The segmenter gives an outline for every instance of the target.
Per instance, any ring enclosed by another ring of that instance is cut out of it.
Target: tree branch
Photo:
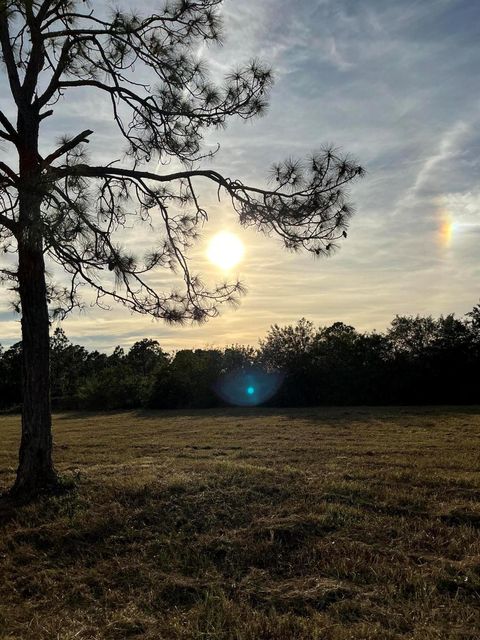
[[[9,177],[14,185],[18,182],[18,177],[16,173],[5,163],[0,161],[0,170]]]
[[[113,167],[97,166],[91,166],[84,164],[78,164],[70,167],[61,167],[55,170],[60,177],[69,175],[98,178],[114,177],[123,178],[129,178],[133,180],[152,180],[158,182],[168,182],[195,177],[203,177],[208,178],[224,186],[228,186],[229,181],[216,171],[212,170],[191,170],[181,171],[170,174],[160,174],[132,169],[125,169]]]
[[[93,134],[92,130],[87,129],[79,134],[69,141],[64,144],[51,154],[44,159],[42,163],[42,167],[44,168],[48,166],[57,159],[66,153],[74,148],[79,144],[83,142],[87,143],[89,142],[88,137]]]
[[[23,107],[23,101],[20,82],[11,42],[8,23],[7,5],[4,1],[0,6],[0,41],[4,62],[6,67],[12,94],[18,107]]]
[[[53,74],[47,87],[42,95],[36,100],[36,104],[41,108],[45,106],[59,88],[59,80],[67,65],[68,61],[68,54],[73,42],[67,38],[64,42],[62,48],[58,62]]]
[[[10,231],[15,234],[17,233],[18,227],[17,223],[6,216],[2,213],[0,213],[0,224],[2,225]]]
[[[16,143],[18,139],[18,135],[16,130],[2,111],[0,111],[0,124],[2,124],[9,136],[9,138],[12,142]]]

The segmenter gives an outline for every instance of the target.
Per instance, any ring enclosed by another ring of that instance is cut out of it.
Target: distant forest
[[[126,352],[118,346],[110,356],[72,343],[61,328],[56,329],[51,339],[52,404],[54,409],[103,410],[143,408],[166,409],[210,408],[229,404],[217,393],[219,381],[230,376],[266,376],[281,372],[281,382],[273,395],[263,405],[278,406],[403,404],[480,404],[480,304],[460,320],[452,314],[435,319],[431,317],[396,317],[384,333],[358,331],[353,327],[340,322],[318,328],[303,318],[295,325],[280,327],[274,324],[257,348],[235,345],[222,349],[193,349],[166,353],[157,340],[145,339],[137,342]],[[21,405],[21,374],[22,346],[20,341],[7,349],[0,348],[0,410],[17,410]],[[255,393],[253,387],[247,387],[247,393]]]

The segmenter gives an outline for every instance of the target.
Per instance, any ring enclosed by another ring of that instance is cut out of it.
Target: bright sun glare
[[[244,246],[240,239],[235,235],[227,231],[223,231],[216,234],[211,240],[208,247],[207,255],[210,262],[226,271],[237,265],[243,257],[244,253]]]

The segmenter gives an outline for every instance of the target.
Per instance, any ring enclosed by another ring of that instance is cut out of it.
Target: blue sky
[[[347,240],[332,258],[314,261],[310,256],[286,253],[277,241],[239,228],[227,200],[217,203],[216,193],[204,192],[204,205],[212,214],[191,259],[213,282],[222,276],[205,260],[205,246],[212,234],[224,228],[237,232],[246,244],[246,256],[238,271],[249,292],[236,310],[226,308],[221,316],[202,326],[178,328],[132,314],[118,305],[107,311],[87,307],[62,323],[69,337],[87,346],[109,351],[118,343],[126,347],[143,337],[157,338],[166,349],[237,343],[256,343],[272,323],[287,324],[304,316],[321,325],[340,320],[362,329],[384,329],[395,314],[465,314],[480,299],[480,171],[480,2],[467,0],[273,0],[226,0],[222,9],[225,25],[225,46],[203,50],[216,75],[254,56],[272,64],[276,78],[267,115],[253,122],[233,122],[225,131],[208,133],[207,144],[219,141],[223,147],[211,166],[246,182],[263,183],[273,162],[289,156],[303,157],[329,141],[352,153],[368,171],[367,177],[351,190],[356,209]],[[106,103],[76,94],[74,101],[59,105],[45,132],[44,143],[61,134],[89,127],[95,131],[89,150],[98,159],[121,152]],[[19,338],[19,322],[8,310],[8,292],[3,292],[0,307],[0,342],[6,345]],[[132,229],[130,242],[142,248],[149,236],[139,228]],[[168,273],[158,272],[154,281],[161,287],[169,279]]]

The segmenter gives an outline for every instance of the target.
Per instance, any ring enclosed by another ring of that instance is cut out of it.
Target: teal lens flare
[[[281,372],[268,372],[256,367],[245,369],[240,369],[221,375],[213,385],[214,390],[220,398],[229,404],[239,406],[257,406],[266,402],[275,395],[283,382],[284,376]]]

